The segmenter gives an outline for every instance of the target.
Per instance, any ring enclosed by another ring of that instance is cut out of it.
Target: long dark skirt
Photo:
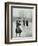
[[[18,26],[16,29],[16,33],[21,33],[22,31]]]

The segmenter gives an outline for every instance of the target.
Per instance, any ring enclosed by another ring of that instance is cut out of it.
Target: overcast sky
[[[13,14],[12,12],[13,17],[25,17],[25,16],[29,18],[30,17],[32,16],[32,9],[28,9],[18,8],[13,8],[12,11],[13,9]]]

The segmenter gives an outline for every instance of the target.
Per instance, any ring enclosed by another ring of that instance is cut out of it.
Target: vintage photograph
[[[16,43],[20,43],[33,42],[37,42],[37,4],[24,3],[21,3],[17,2],[18,3],[12,2],[6,2],[5,5],[5,43],[9,44]]]
[[[13,38],[18,37],[32,37],[32,12],[33,8],[31,9],[27,8],[29,9],[25,8],[26,9],[22,8],[12,8],[12,16],[11,21],[12,19],[11,23],[12,21],[11,27],[12,25],[12,38],[15,37]]]

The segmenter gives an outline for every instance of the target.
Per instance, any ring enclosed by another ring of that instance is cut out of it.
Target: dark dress
[[[19,20],[19,24],[18,21],[16,21],[16,33],[21,33],[22,31],[20,27],[18,26],[22,26],[21,25]]]
[[[16,29],[16,33],[21,33],[22,31],[18,26]]]

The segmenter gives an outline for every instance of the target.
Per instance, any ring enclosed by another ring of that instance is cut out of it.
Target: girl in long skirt
[[[18,33],[20,38],[20,36],[22,31],[20,27],[20,25],[22,24],[18,23],[18,21],[16,21],[16,37]],[[20,21],[19,20],[19,22],[20,22]]]

